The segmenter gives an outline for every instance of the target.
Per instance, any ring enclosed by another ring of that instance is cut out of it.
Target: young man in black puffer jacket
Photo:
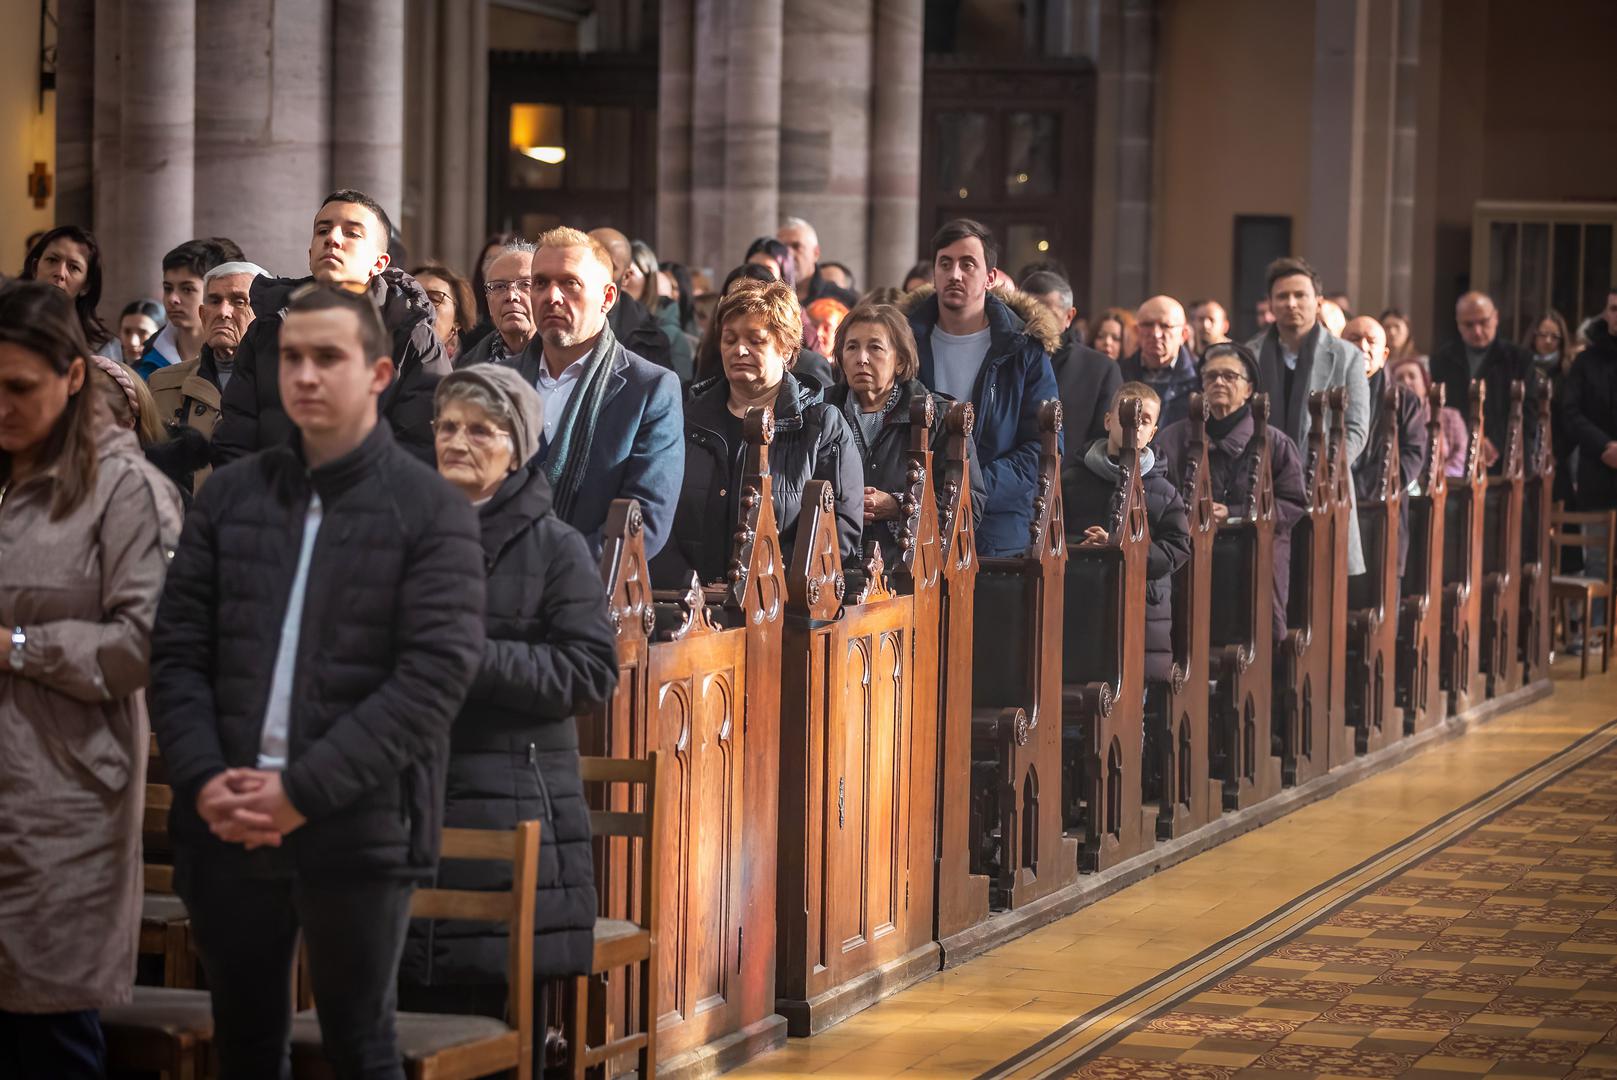
[[[1138,434],[1142,483],[1147,506],[1150,541],[1147,568],[1146,599],[1145,670],[1147,682],[1165,682],[1172,676],[1172,576],[1189,557],[1191,546],[1186,508],[1163,463],[1148,446],[1155,435],[1161,400],[1153,389],[1140,382],[1129,382],[1117,389],[1105,421],[1107,437],[1091,442],[1086,452],[1063,471],[1062,480],[1067,535],[1072,542],[1105,543],[1108,518],[1120,477],[1119,455],[1122,451],[1121,405],[1133,399],[1141,403],[1141,424]]]
[[[362,297],[315,284],[292,297],[280,334],[279,389],[298,437],[214,473],[194,504],[170,568],[152,642],[151,719],[176,796],[170,816],[177,890],[185,902],[210,986],[222,1075],[270,1080],[285,1075],[291,1017],[289,975],[300,930],[307,947],[327,1057],[339,1076],[401,1076],[394,1027],[397,971],[414,884],[431,876],[437,861],[450,728],[483,657],[485,584],[477,521],[467,499],[397,444],[376,403],[393,379],[389,337],[374,306]]]

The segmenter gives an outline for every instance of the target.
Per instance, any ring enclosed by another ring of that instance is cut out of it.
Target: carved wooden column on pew
[[[1524,475],[1519,650],[1523,666],[1523,683],[1530,684],[1549,677],[1550,654],[1550,581],[1553,573],[1549,526],[1552,511],[1555,468],[1551,427],[1551,383],[1540,373],[1536,378],[1536,430]]]
[[[1479,648],[1481,632],[1481,576],[1485,519],[1483,509],[1486,487],[1480,452],[1483,429],[1484,382],[1472,381],[1467,411],[1468,445],[1463,475],[1448,484],[1444,526],[1441,685],[1448,695],[1448,715],[1458,715],[1482,700],[1479,672]]]
[[[1354,491],[1351,468],[1346,452],[1346,387],[1333,387],[1327,392],[1327,408],[1329,413],[1328,470],[1329,495],[1332,506],[1332,557],[1335,564],[1330,589],[1328,662],[1329,666],[1328,721],[1328,765],[1333,769],[1355,757],[1355,738],[1347,714],[1347,625],[1349,613],[1349,576],[1347,572],[1350,532],[1353,528]]]
[[[1078,844],[1062,830],[1061,761],[1061,638],[1063,622],[1063,574],[1066,556],[1058,445],[1062,419],[1059,401],[1042,402],[1039,412],[1041,452],[1028,549],[1021,556],[980,558],[975,607],[973,698],[973,835],[979,845],[972,868],[992,876],[995,907],[1020,908],[1076,880]]]
[[[1358,504],[1357,515],[1366,571],[1349,579],[1350,605],[1347,627],[1348,655],[1348,719],[1355,731],[1355,752],[1362,754],[1379,750],[1404,735],[1402,716],[1395,714],[1396,652],[1400,581],[1397,573],[1402,491],[1399,457],[1400,385],[1388,384],[1383,399],[1370,404],[1382,410],[1382,447],[1365,449],[1380,466],[1371,496]]]
[[[599,563],[607,601],[608,613],[615,637],[619,672],[618,684],[611,699],[579,717],[580,750],[584,755],[628,758],[636,755],[631,739],[643,734],[642,721],[645,712],[646,662],[649,639],[654,629],[653,599],[644,547],[644,526],[641,508],[635,499],[613,500],[602,532],[603,546]]]
[[[1487,479],[1482,588],[1482,634],[1479,661],[1488,697],[1495,697],[1521,687],[1521,657],[1516,638],[1519,631],[1521,592],[1523,473],[1523,383],[1517,379],[1510,386],[1511,399],[1504,442],[1498,449],[1501,456],[1501,472]]]
[[[1138,443],[1141,403],[1135,399],[1122,408],[1123,448],[1119,458],[1120,478],[1110,509],[1104,546],[1070,545],[1067,554],[1062,652],[1063,799],[1065,828],[1079,839],[1079,870],[1089,873],[1104,870],[1146,850],[1154,843],[1156,808],[1146,811],[1142,803],[1142,742],[1144,731],[1145,586],[1150,537]]]
[[[941,580],[937,641],[938,654],[937,855],[935,937],[941,942],[981,922],[989,914],[989,877],[972,871],[972,746],[974,598],[977,567],[969,463],[974,415],[971,403],[956,403],[943,417],[945,436],[943,461],[934,463],[941,470],[940,549]]]
[[[1207,409],[1200,392],[1192,394],[1190,409],[1191,436],[1180,492],[1187,509],[1192,555],[1173,577],[1173,669],[1161,717],[1147,716],[1146,723],[1160,723],[1159,740],[1163,794],[1155,831],[1159,841],[1178,838],[1216,818],[1223,811],[1221,784],[1209,773],[1209,687],[1210,653],[1209,634],[1213,546],[1218,526],[1214,513],[1205,429]]]
[[[1444,406],[1445,387],[1440,383],[1431,386],[1428,397],[1427,452],[1418,494],[1407,495],[1410,539],[1402,590],[1398,636],[1397,704],[1402,709],[1405,734],[1415,734],[1443,722],[1447,700],[1442,692],[1441,673],[1444,532],[1447,485],[1441,435],[1441,413]]]
[[[1273,621],[1272,553],[1275,511],[1268,445],[1268,395],[1256,394],[1251,401],[1254,429],[1248,455],[1251,496],[1221,528],[1215,540],[1211,633],[1213,652],[1210,723],[1215,754],[1211,769],[1222,782],[1225,810],[1245,809],[1276,794],[1281,788],[1280,762],[1271,750]]]
[[[1289,785],[1305,783],[1329,770],[1329,745],[1331,736],[1330,669],[1334,627],[1331,620],[1331,598],[1339,572],[1345,574],[1346,552],[1335,544],[1335,524],[1338,508],[1331,482],[1330,433],[1326,391],[1313,391],[1308,402],[1311,417],[1310,434],[1305,448],[1303,482],[1308,511],[1291,530],[1287,631],[1276,650],[1274,716],[1282,740],[1282,783]]]
[[[924,655],[936,646],[936,512],[929,488],[926,453],[911,452],[902,508],[906,532],[901,542],[911,595],[891,590],[878,545],[871,541],[860,565],[843,570],[840,559],[833,489],[825,480],[806,484],[789,573],[782,667],[777,1007],[794,1035],[812,1035],[880,995],[883,984],[900,984],[937,967],[932,906],[936,744],[928,730],[935,726],[936,661]],[[931,617],[926,643],[917,642],[915,612],[918,598]],[[915,689],[924,677],[930,711],[923,716],[915,708]],[[923,434],[929,431],[928,415],[912,418]]]
[[[774,433],[769,409],[751,411],[743,424],[748,445],[735,546],[726,582],[704,586],[694,578],[683,591],[654,593],[648,606],[639,583],[649,581],[642,538],[628,528],[629,515],[609,517],[602,569],[615,615],[621,657],[634,654],[633,642],[653,617],[638,697],[619,694],[605,707],[593,738],[615,756],[641,757],[652,749],[664,750],[669,763],[658,796],[666,800],[662,900],[658,1057],[662,1062],[705,1047],[731,1065],[784,1038],[784,1020],[775,1014],[775,809],[778,796],[778,668],[784,582],[772,505],[766,446]],[[592,1028],[638,1030],[630,1004],[635,992],[625,972],[615,972],[591,989]],[[636,888],[628,849],[619,846],[597,857],[603,914],[618,917]],[[628,614],[642,611],[638,628]]]

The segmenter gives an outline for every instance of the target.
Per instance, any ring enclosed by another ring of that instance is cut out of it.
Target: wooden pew
[[[940,575],[937,642],[939,670],[937,796],[938,842],[937,846],[935,938],[941,943],[983,921],[989,915],[989,877],[971,870],[975,842],[972,827],[972,810],[979,796],[970,791],[973,699],[974,600],[978,564],[975,543],[969,464],[974,415],[971,403],[956,403],[942,418],[946,436],[940,470]]]
[[[1067,555],[1061,498],[1058,438],[1062,422],[1060,403],[1051,399],[1040,406],[1041,457],[1029,546],[1023,556],[979,558],[974,617],[972,758],[973,837],[978,842],[972,870],[990,875],[995,907],[1020,908],[1076,880],[1077,842],[1063,833],[1061,789],[1061,637],[1063,622],[1063,574]]]
[[[1275,512],[1268,449],[1268,396],[1257,393],[1252,399],[1254,430],[1249,449],[1251,497],[1219,530],[1214,545],[1210,643],[1212,651],[1210,723],[1214,749],[1211,772],[1222,781],[1225,810],[1244,810],[1278,793],[1281,785],[1279,760],[1271,748],[1273,621],[1272,549]]]
[[[1331,483],[1330,432],[1326,391],[1314,391],[1308,402],[1311,418],[1309,439],[1302,449],[1307,512],[1291,529],[1287,631],[1275,654],[1275,723],[1282,739],[1282,782],[1288,786],[1304,783],[1329,771],[1329,742],[1334,718],[1330,710],[1330,663],[1334,629],[1330,599],[1338,576],[1345,575],[1346,551],[1335,544],[1335,524],[1339,509]]]
[[[1121,412],[1123,426],[1122,477],[1110,507],[1107,544],[1096,547],[1070,545],[1067,552],[1062,653],[1063,827],[1079,841],[1079,869],[1084,872],[1102,871],[1146,850],[1154,843],[1156,810],[1142,805],[1142,741],[1144,734],[1145,587],[1150,536],[1138,442],[1141,402],[1129,401]]]
[[[1408,495],[1410,540],[1400,602],[1396,702],[1403,713],[1405,734],[1415,734],[1443,722],[1446,702],[1440,682],[1440,653],[1442,645],[1443,561],[1447,484],[1442,450],[1440,413],[1444,405],[1445,386],[1433,383],[1428,396],[1427,453],[1418,494]]]
[[[1449,482],[1445,505],[1442,622],[1441,685],[1448,695],[1447,709],[1450,716],[1461,714],[1481,700],[1478,663],[1481,628],[1481,575],[1484,535],[1484,507],[1487,479],[1481,462],[1480,445],[1484,433],[1482,417],[1485,389],[1483,382],[1472,381],[1467,413],[1469,441],[1464,477]]]
[[[1498,447],[1502,461],[1501,473],[1487,478],[1484,508],[1485,527],[1482,566],[1482,599],[1480,665],[1489,698],[1517,689],[1522,683],[1522,667],[1518,641],[1521,598],[1523,495],[1523,384],[1517,379],[1510,386],[1511,399],[1503,445]]]
[[[932,941],[936,778],[938,528],[930,478],[931,399],[921,399],[912,418],[912,443],[903,497],[900,575],[909,592],[894,591],[874,540],[856,568],[841,565],[833,489],[828,481],[807,484],[787,579],[781,696],[777,1005],[795,1036],[813,1035],[886,991],[938,966],[937,945]]]
[[[1371,406],[1383,410],[1382,447],[1365,449],[1381,465],[1371,497],[1358,503],[1357,516],[1366,571],[1350,579],[1347,636],[1348,689],[1347,700],[1348,720],[1355,732],[1355,752],[1362,754],[1376,751],[1404,736],[1403,718],[1395,713],[1396,653],[1400,582],[1398,572],[1399,535],[1403,489],[1399,459],[1399,405],[1402,389],[1390,382],[1382,399]]]
[[[1209,642],[1213,547],[1217,530],[1208,465],[1205,427],[1207,412],[1201,393],[1194,393],[1190,402],[1191,439],[1180,493],[1186,505],[1191,541],[1191,556],[1173,578],[1173,670],[1160,713],[1146,716],[1146,722],[1159,725],[1158,742],[1163,790],[1155,832],[1159,840],[1176,839],[1215,819],[1222,811],[1222,786],[1209,772],[1209,677],[1211,648]]]
[[[785,585],[772,506],[767,451],[774,429],[768,410],[753,410],[743,425],[749,444],[735,548],[725,581],[705,587],[695,580],[678,593],[651,593],[638,512],[629,504],[616,505],[608,520],[602,563],[623,669],[615,698],[581,722],[582,745],[633,759],[658,749],[666,754],[658,793],[663,820],[659,984],[658,1058],[663,1062],[694,1052],[712,1054],[720,1066],[738,1063],[785,1039],[785,1021],[775,1013],[776,813],[779,780],[778,679]],[[592,1046],[619,1032],[640,1030],[633,1002],[638,990],[625,971],[592,984],[589,1006]],[[639,873],[621,845],[596,865],[603,918],[633,918]],[[621,809],[595,791],[589,793],[594,809]]]
[[[1347,717],[1347,624],[1349,609],[1347,556],[1350,545],[1349,533],[1353,526],[1355,494],[1351,472],[1352,463],[1346,455],[1346,387],[1335,387],[1327,391],[1327,407],[1330,414],[1329,465],[1329,488],[1332,507],[1332,556],[1337,566],[1337,573],[1331,584],[1329,617],[1330,641],[1328,648],[1329,686],[1327,701],[1329,716],[1328,764],[1333,770],[1355,757],[1354,731]]]
[[[1534,439],[1529,440],[1533,450],[1524,470],[1522,529],[1522,555],[1519,644],[1523,683],[1530,684],[1548,678],[1551,645],[1550,584],[1553,573],[1550,523],[1553,506],[1555,463],[1551,438],[1551,385],[1546,377],[1538,375]]]

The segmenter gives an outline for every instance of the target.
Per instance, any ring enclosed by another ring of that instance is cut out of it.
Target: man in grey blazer
[[[1300,448],[1306,448],[1311,421],[1307,405],[1311,392],[1339,387],[1346,388],[1346,453],[1348,466],[1358,459],[1367,442],[1371,406],[1363,356],[1358,349],[1335,336],[1320,320],[1321,283],[1315,270],[1303,258],[1285,257],[1271,262],[1266,275],[1269,304],[1276,321],[1248,344],[1258,359],[1263,391],[1270,395],[1270,423],[1292,437]],[[1365,572],[1355,504],[1349,527],[1348,574],[1353,575]]]

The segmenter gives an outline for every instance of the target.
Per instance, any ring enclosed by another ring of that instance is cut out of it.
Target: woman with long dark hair
[[[113,423],[90,383],[89,349],[77,314],[62,290],[36,282],[0,288],[0,551],[0,783],[0,851],[8,852],[0,882],[0,1071],[23,1076],[100,1077],[105,1065],[98,1009],[127,1001],[134,978],[142,885],[141,834],[148,728],[142,690],[148,679],[149,638],[168,561],[180,528],[178,492],[145,461],[133,431]]]
[[[46,231],[28,252],[20,277],[24,281],[41,281],[59,288],[72,300],[83,336],[92,350],[115,359],[121,359],[116,340],[96,314],[102,293],[103,276],[99,246],[92,233],[72,225],[65,225]]]

